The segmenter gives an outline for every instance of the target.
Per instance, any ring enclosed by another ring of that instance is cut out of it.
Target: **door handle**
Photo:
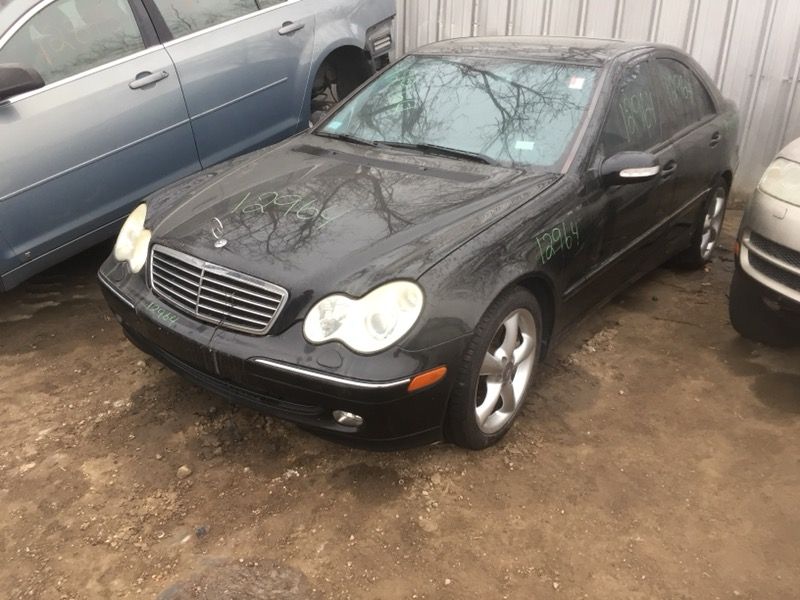
[[[134,80],[129,83],[130,89],[136,90],[155,83],[168,77],[168,72],[163,70],[162,71],[154,73],[147,71],[138,74]]]
[[[278,31],[278,34],[282,36],[288,35],[304,28],[306,24],[302,23],[289,21],[286,21]]]
[[[716,132],[712,135],[710,143],[710,147],[716,147],[720,142],[722,137],[720,133]]]
[[[671,159],[662,169],[661,173],[664,180],[670,177],[676,172],[678,165],[677,161]]]

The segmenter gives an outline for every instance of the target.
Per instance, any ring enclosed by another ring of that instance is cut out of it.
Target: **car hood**
[[[396,151],[386,151],[329,140],[306,134],[275,148],[242,157],[184,181],[148,201],[148,225],[153,231],[153,243],[165,245],[202,259],[270,281],[289,290],[290,296],[311,299],[336,291],[359,296],[385,281],[404,278],[414,279],[461,244],[557,179],[557,174],[536,173]]]

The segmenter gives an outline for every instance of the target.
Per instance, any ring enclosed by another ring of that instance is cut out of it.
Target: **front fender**
[[[561,193],[545,191],[542,195],[529,200],[447,256],[422,275],[418,280],[426,295],[425,324],[418,335],[409,340],[409,350],[422,348],[451,339],[471,334],[490,305],[504,290],[517,285],[529,286],[534,282],[550,295],[548,307],[551,311],[551,325],[559,321],[559,299],[563,295],[561,274],[566,256],[560,255],[551,260],[543,261],[535,240],[536,234],[560,218],[566,207]]]

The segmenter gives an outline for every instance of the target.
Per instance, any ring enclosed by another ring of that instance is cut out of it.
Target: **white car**
[[[783,346],[800,344],[800,138],[782,150],[767,170],[745,212],[738,237],[736,267],[730,291],[730,318],[735,329],[745,337],[768,344]]]

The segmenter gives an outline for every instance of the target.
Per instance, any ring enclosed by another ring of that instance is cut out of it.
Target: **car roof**
[[[417,49],[412,53],[426,55],[460,55],[507,58],[524,58],[546,60],[601,66],[627,53],[655,49],[676,49],[669,46],[645,42],[629,42],[620,40],[578,37],[539,36],[497,36],[493,37],[468,37],[436,42]]]
[[[39,3],[42,0],[0,0],[0,37],[23,15],[30,9]]]

